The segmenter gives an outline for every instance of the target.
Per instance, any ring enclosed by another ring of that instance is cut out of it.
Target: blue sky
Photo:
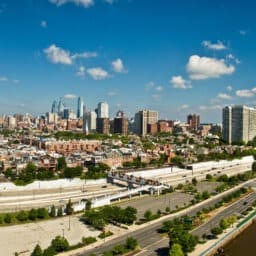
[[[256,80],[255,76],[256,56],[256,34],[255,15],[256,3],[249,1],[160,0],[0,0],[0,113],[12,114],[19,112],[24,113],[28,112],[37,115],[49,111],[53,100],[63,97],[67,105],[74,106],[77,96],[82,96],[88,109],[94,109],[99,101],[106,100],[109,104],[112,117],[120,108],[132,117],[137,110],[145,108],[158,110],[161,118],[179,119],[184,120],[187,113],[194,112],[201,114],[203,122],[221,122],[221,108],[228,104],[239,104],[256,105]]]

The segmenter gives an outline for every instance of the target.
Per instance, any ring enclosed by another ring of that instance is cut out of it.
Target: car
[[[216,239],[217,237],[217,236],[213,234],[210,234],[206,235],[206,238],[209,240]]]
[[[103,185],[103,186],[100,187],[102,188],[107,188],[107,185]]]
[[[246,200],[244,203],[243,201],[243,205],[247,205],[248,202]]]

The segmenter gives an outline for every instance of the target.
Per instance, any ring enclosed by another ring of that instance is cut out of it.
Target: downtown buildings
[[[231,107],[232,106],[226,106],[222,111],[222,122],[223,126],[222,135],[223,139],[230,144],[233,143],[243,142],[246,143],[254,139],[256,135],[256,109],[250,107],[239,105]]]

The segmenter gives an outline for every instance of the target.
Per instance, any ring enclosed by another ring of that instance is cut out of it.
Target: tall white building
[[[223,108],[222,115],[223,127],[222,136],[223,134],[223,139],[229,143],[236,142],[242,142],[242,141],[246,143],[251,140],[253,140],[256,135],[256,110],[255,108],[251,108],[246,106],[238,105],[239,106],[230,107],[230,106]]]
[[[98,102],[98,106],[97,110],[98,114],[98,118],[109,118],[109,108],[108,103],[104,102],[100,102],[99,104]]]
[[[91,111],[84,113],[83,124],[83,129],[85,132],[89,132],[96,131],[97,117],[97,115],[95,111]]]
[[[147,134],[148,125],[150,124],[154,124],[158,122],[158,113],[157,111],[149,110],[141,110],[135,114],[135,120],[134,118],[135,125],[134,123],[135,132],[136,134],[144,136]]]

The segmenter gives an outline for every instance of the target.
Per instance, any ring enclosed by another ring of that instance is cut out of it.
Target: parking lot
[[[157,196],[147,196],[133,200],[117,204],[124,208],[128,206],[131,206],[137,209],[138,213],[137,212],[137,217],[138,219],[143,218],[143,216],[146,210],[150,209],[153,213],[156,213],[159,208],[161,211],[165,211],[166,207],[170,207],[171,210],[175,210],[176,206],[181,207],[182,207],[189,204],[194,197],[195,196],[191,195],[185,193],[177,192],[172,192],[174,193]]]

